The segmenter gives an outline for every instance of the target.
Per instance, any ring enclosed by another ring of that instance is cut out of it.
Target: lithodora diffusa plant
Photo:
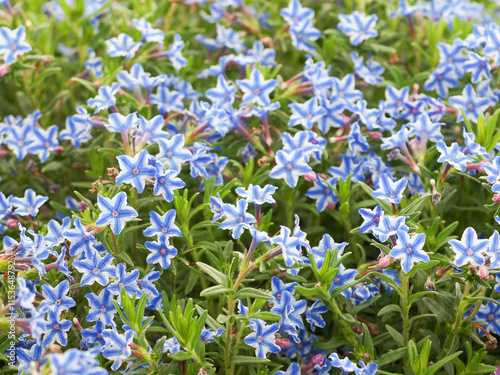
[[[364,375],[500,374],[500,277],[500,163],[499,88],[500,36],[498,1],[446,0],[290,0],[0,0],[0,263],[0,374],[275,375],[351,374]]]

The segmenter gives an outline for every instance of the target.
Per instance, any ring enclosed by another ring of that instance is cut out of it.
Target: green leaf
[[[270,360],[266,358],[259,358],[251,356],[245,356],[235,355],[237,356],[232,356],[230,362],[233,364],[256,364],[254,365],[271,362],[270,361]]]
[[[459,356],[462,352],[463,351],[459,351],[449,355],[439,361],[428,367],[426,374],[427,375],[432,375],[443,366]],[[469,371],[468,374],[470,374]]]
[[[403,347],[403,335],[398,331],[389,325],[385,325],[387,330],[393,338],[394,340],[398,345],[398,346]]]
[[[224,286],[220,285],[216,285],[211,287],[204,290],[200,293],[200,296],[205,297],[216,295],[226,295],[231,293],[234,292],[232,288],[228,288]]]
[[[170,355],[168,356],[174,360],[179,361],[181,361],[190,360],[192,357],[189,353],[181,351],[178,352],[172,355]]]
[[[197,262],[197,266],[203,271],[207,274],[219,284],[223,286],[229,286],[229,281],[228,277],[221,272],[210,266],[206,264],[201,262]]]
[[[398,305],[392,304],[384,307],[379,311],[377,315],[380,316],[388,314],[396,313],[402,315],[402,310],[400,306]]]
[[[380,367],[389,364],[391,364],[404,357],[407,355],[407,347],[403,347],[393,350],[392,350],[382,355],[376,362],[379,366]]]
[[[253,318],[265,320],[278,321],[282,318],[282,316],[278,314],[276,314],[269,312],[259,312],[257,313],[252,315],[251,317]]]
[[[243,298],[256,298],[269,299],[273,299],[273,297],[269,294],[265,292],[258,289],[246,287],[241,289],[237,291],[236,296],[236,298],[242,299]]]

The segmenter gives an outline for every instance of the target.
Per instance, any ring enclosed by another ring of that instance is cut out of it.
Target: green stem
[[[119,250],[116,236],[111,229],[111,227],[109,227],[110,229],[112,240],[114,248],[114,252],[116,256],[119,252]]]
[[[458,308],[454,324],[453,323],[452,329],[445,342],[443,349],[443,356],[447,355],[452,345],[454,336],[457,330],[461,323],[464,312],[465,307],[467,303],[465,300],[469,293],[471,285],[469,281],[467,280],[463,295]]]
[[[403,316],[402,315],[403,321],[403,344],[405,347],[408,345],[409,339],[410,321],[409,323],[409,313],[410,307],[408,303],[409,297],[409,278],[407,274],[403,272],[401,277],[402,293],[401,300],[402,304]]]

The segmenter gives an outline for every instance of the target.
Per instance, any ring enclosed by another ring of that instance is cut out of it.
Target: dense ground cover
[[[500,234],[500,166],[499,89],[500,37],[496,1],[304,1],[224,0],[205,1],[105,0],[0,1],[0,226],[3,248],[0,252],[0,372],[39,374],[358,374],[460,374],[499,373],[497,339],[500,332]]]

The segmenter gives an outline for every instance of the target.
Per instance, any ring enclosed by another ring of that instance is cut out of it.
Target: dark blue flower
[[[113,233],[118,234],[123,230],[126,222],[138,216],[138,213],[131,207],[127,205],[127,194],[122,191],[111,199],[100,195],[97,196],[99,208],[101,211],[95,225],[102,226],[109,224]]]
[[[266,358],[266,354],[269,352],[274,353],[279,353],[281,349],[276,345],[275,340],[275,334],[279,329],[279,324],[275,323],[269,326],[263,320],[257,319],[250,319],[249,327],[254,331],[244,338],[244,343],[256,349],[256,357],[261,358]]]

